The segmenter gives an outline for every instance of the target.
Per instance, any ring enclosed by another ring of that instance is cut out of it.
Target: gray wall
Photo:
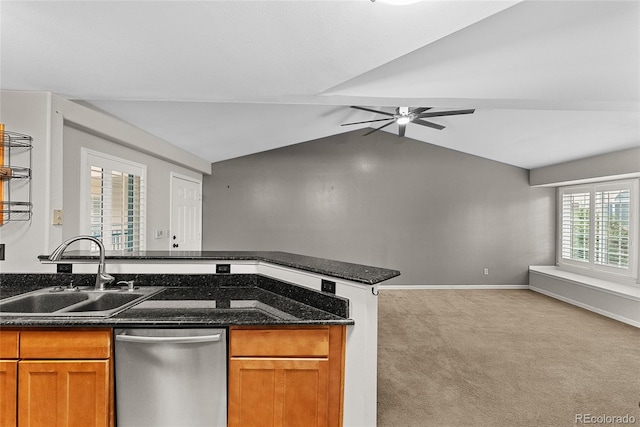
[[[465,285],[470,284],[526,285],[528,264],[554,264],[555,220],[555,189],[529,187],[529,171],[522,169],[382,132],[361,138],[361,130],[213,164],[212,175],[204,177],[203,250],[278,250],[396,269],[403,274],[387,284]],[[483,276],[483,267],[489,268],[489,276]]]
[[[530,185],[545,185],[554,186],[565,185],[579,182],[583,180],[591,182],[595,180],[605,180],[622,179],[640,176],[640,148],[633,148],[631,149],[619,151],[539,168],[532,169],[530,173]]]

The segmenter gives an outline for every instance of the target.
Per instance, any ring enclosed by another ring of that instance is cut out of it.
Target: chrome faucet
[[[105,249],[103,243],[98,239],[92,236],[86,235],[81,235],[69,239],[56,248],[49,257],[49,261],[56,262],[61,259],[63,253],[71,243],[81,240],[89,240],[97,244],[99,248],[99,263],[95,286],[96,291],[105,291],[105,285],[114,281],[114,277],[105,272]]]

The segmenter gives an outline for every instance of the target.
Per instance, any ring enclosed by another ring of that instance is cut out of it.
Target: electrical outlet
[[[321,284],[321,290],[324,292],[335,294],[336,290],[336,284],[335,282],[322,279]]]
[[[230,264],[216,264],[216,274],[230,274]]]
[[[486,268],[486,266],[483,270],[483,275],[487,276],[488,274],[489,276],[489,268]]]
[[[57,264],[56,265],[57,273],[72,273],[72,270],[73,264],[61,263]]]

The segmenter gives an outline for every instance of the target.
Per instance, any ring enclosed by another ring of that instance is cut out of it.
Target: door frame
[[[202,213],[202,179],[196,178],[171,171],[170,174],[170,193],[169,204],[170,202],[169,211],[169,244],[168,242],[169,251],[181,250],[180,248],[176,249],[172,247],[173,225],[174,190],[174,180],[175,178],[189,181],[198,185],[199,197],[198,215],[199,219],[200,249],[202,249],[202,220],[203,222]]]

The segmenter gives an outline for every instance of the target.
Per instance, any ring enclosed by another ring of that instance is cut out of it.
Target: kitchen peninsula
[[[3,327],[66,326],[116,327],[137,325],[183,327],[189,326],[268,327],[345,327],[343,426],[362,426],[375,425],[376,410],[377,284],[401,274],[394,270],[280,252],[218,251],[186,252],[147,251],[125,253],[107,252],[107,271],[119,281],[134,280],[136,286],[165,286],[170,288],[111,317],[99,319],[85,317],[33,318],[13,318],[2,316],[0,322]],[[91,275],[95,274],[97,257],[91,253],[78,251],[66,253],[59,262],[72,265],[73,274],[53,274],[56,267],[52,264],[52,274],[28,275],[12,274],[0,275],[0,290],[2,299],[43,286],[43,281],[36,284],[38,276],[49,282],[44,286],[52,286],[52,278],[74,277],[83,284],[91,284]],[[216,300],[216,309],[204,309],[197,305],[192,309],[171,309],[171,300],[201,301]],[[47,256],[41,256],[41,262],[47,263]]]

